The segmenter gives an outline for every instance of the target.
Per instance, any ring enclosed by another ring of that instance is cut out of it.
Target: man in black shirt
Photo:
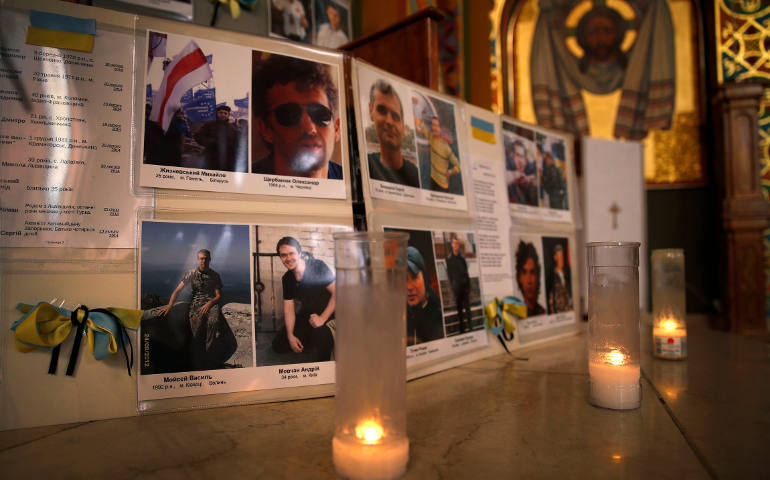
[[[451,253],[446,260],[448,276],[455,299],[457,308],[459,332],[463,333],[470,329],[471,325],[470,302],[470,279],[466,260],[460,250],[461,244],[459,239],[454,233],[451,237]]]
[[[380,151],[369,153],[368,158],[369,174],[371,179],[379,180],[419,188],[419,174],[416,166],[402,157],[402,144],[405,132],[402,103],[397,93],[391,84],[382,79],[378,79],[371,87],[370,94],[369,112],[378,138]]]
[[[315,348],[318,361],[329,361],[335,344],[329,323],[334,318],[335,302],[335,276],[324,262],[309,256],[303,256],[299,242],[292,237],[283,237],[278,241],[276,249],[281,261],[288,270],[282,277],[283,292],[284,326],[273,340],[272,347],[277,353],[302,352],[307,348]]]

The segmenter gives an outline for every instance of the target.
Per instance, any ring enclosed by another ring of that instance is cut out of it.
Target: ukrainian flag
[[[495,136],[495,131],[494,124],[477,117],[471,116],[471,129],[473,138],[487,143],[494,144],[496,143]]]
[[[26,40],[27,44],[87,52],[92,52],[94,44],[95,30],[95,19],[85,19],[52,13],[30,10],[30,26],[28,27]]]

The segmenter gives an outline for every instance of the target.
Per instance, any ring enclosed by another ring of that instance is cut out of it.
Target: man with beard
[[[235,167],[235,153],[238,136],[238,128],[233,124],[229,120],[231,108],[225,105],[219,105],[216,110],[216,119],[205,123],[195,134],[194,138],[196,142],[205,148],[204,155],[205,159],[205,163],[202,168],[215,170],[230,171],[234,171]]]
[[[405,132],[402,103],[397,93],[391,84],[382,79],[378,79],[371,87],[370,94],[369,112],[378,138],[380,151],[368,154],[369,176],[373,179],[419,188],[419,174],[416,166],[402,157],[402,144]]]
[[[253,107],[259,132],[271,151],[268,155],[252,163],[252,173],[331,179],[342,179],[342,166],[331,159],[339,139],[340,121],[336,111],[338,93],[327,68],[320,63],[274,54],[254,67],[253,76]]]

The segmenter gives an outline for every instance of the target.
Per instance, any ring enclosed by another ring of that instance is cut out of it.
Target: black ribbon
[[[76,365],[82,337],[89,311],[87,307],[81,305],[73,311],[72,310],[70,319],[72,324],[76,327],[76,333],[66,372],[66,375],[70,376],[74,376],[74,370]],[[48,373],[54,375],[58,365],[58,360],[61,348],[61,343],[52,349],[52,355],[50,360]],[[78,311],[84,310],[84,316],[82,322],[78,321]]]
[[[73,326],[77,327],[75,337],[66,372],[66,375],[73,376],[81,343],[88,317],[89,312],[97,312],[105,314],[112,318],[118,326],[117,333],[119,344],[123,351],[129,376],[131,376],[134,360],[134,355],[130,337],[127,333],[125,328],[117,316],[108,310],[99,308],[90,310],[85,306],[81,305],[71,313],[70,319]],[[48,373],[54,375],[58,365],[58,360],[61,348],[61,343],[52,349],[52,355],[50,360]],[[78,310],[84,311],[84,315],[82,321],[78,321]],[[128,350],[132,353],[129,360]],[[126,340],[128,343],[128,349],[126,346]]]

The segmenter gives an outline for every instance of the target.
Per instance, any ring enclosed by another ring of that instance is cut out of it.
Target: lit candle
[[[346,232],[335,234],[336,298],[336,314],[335,362],[336,380],[335,432],[332,442],[334,464],[339,475],[347,479],[383,480],[401,477],[406,471],[409,455],[409,442],[406,430],[406,291],[407,265],[414,261],[407,243],[408,235],[403,233]],[[370,337],[376,331],[376,342],[361,341]]]
[[[656,322],[656,326],[653,329],[653,345],[654,355],[659,358],[674,359],[683,359],[687,357],[687,334],[686,327],[683,322],[673,317],[664,317]]]
[[[359,479],[388,479],[397,478],[403,475],[408,461],[409,451],[409,443],[407,438],[395,439],[389,438],[386,431],[378,421],[372,418],[361,421],[355,428],[355,438],[340,436],[335,436],[333,440],[333,460],[338,473],[344,478]]]
[[[640,380],[640,366],[629,363],[629,356],[616,347],[608,352],[597,356],[589,361],[590,389],[591,402],[598,406],[615,409],[628,409],[637,408],[640,404],[641,397]]]

